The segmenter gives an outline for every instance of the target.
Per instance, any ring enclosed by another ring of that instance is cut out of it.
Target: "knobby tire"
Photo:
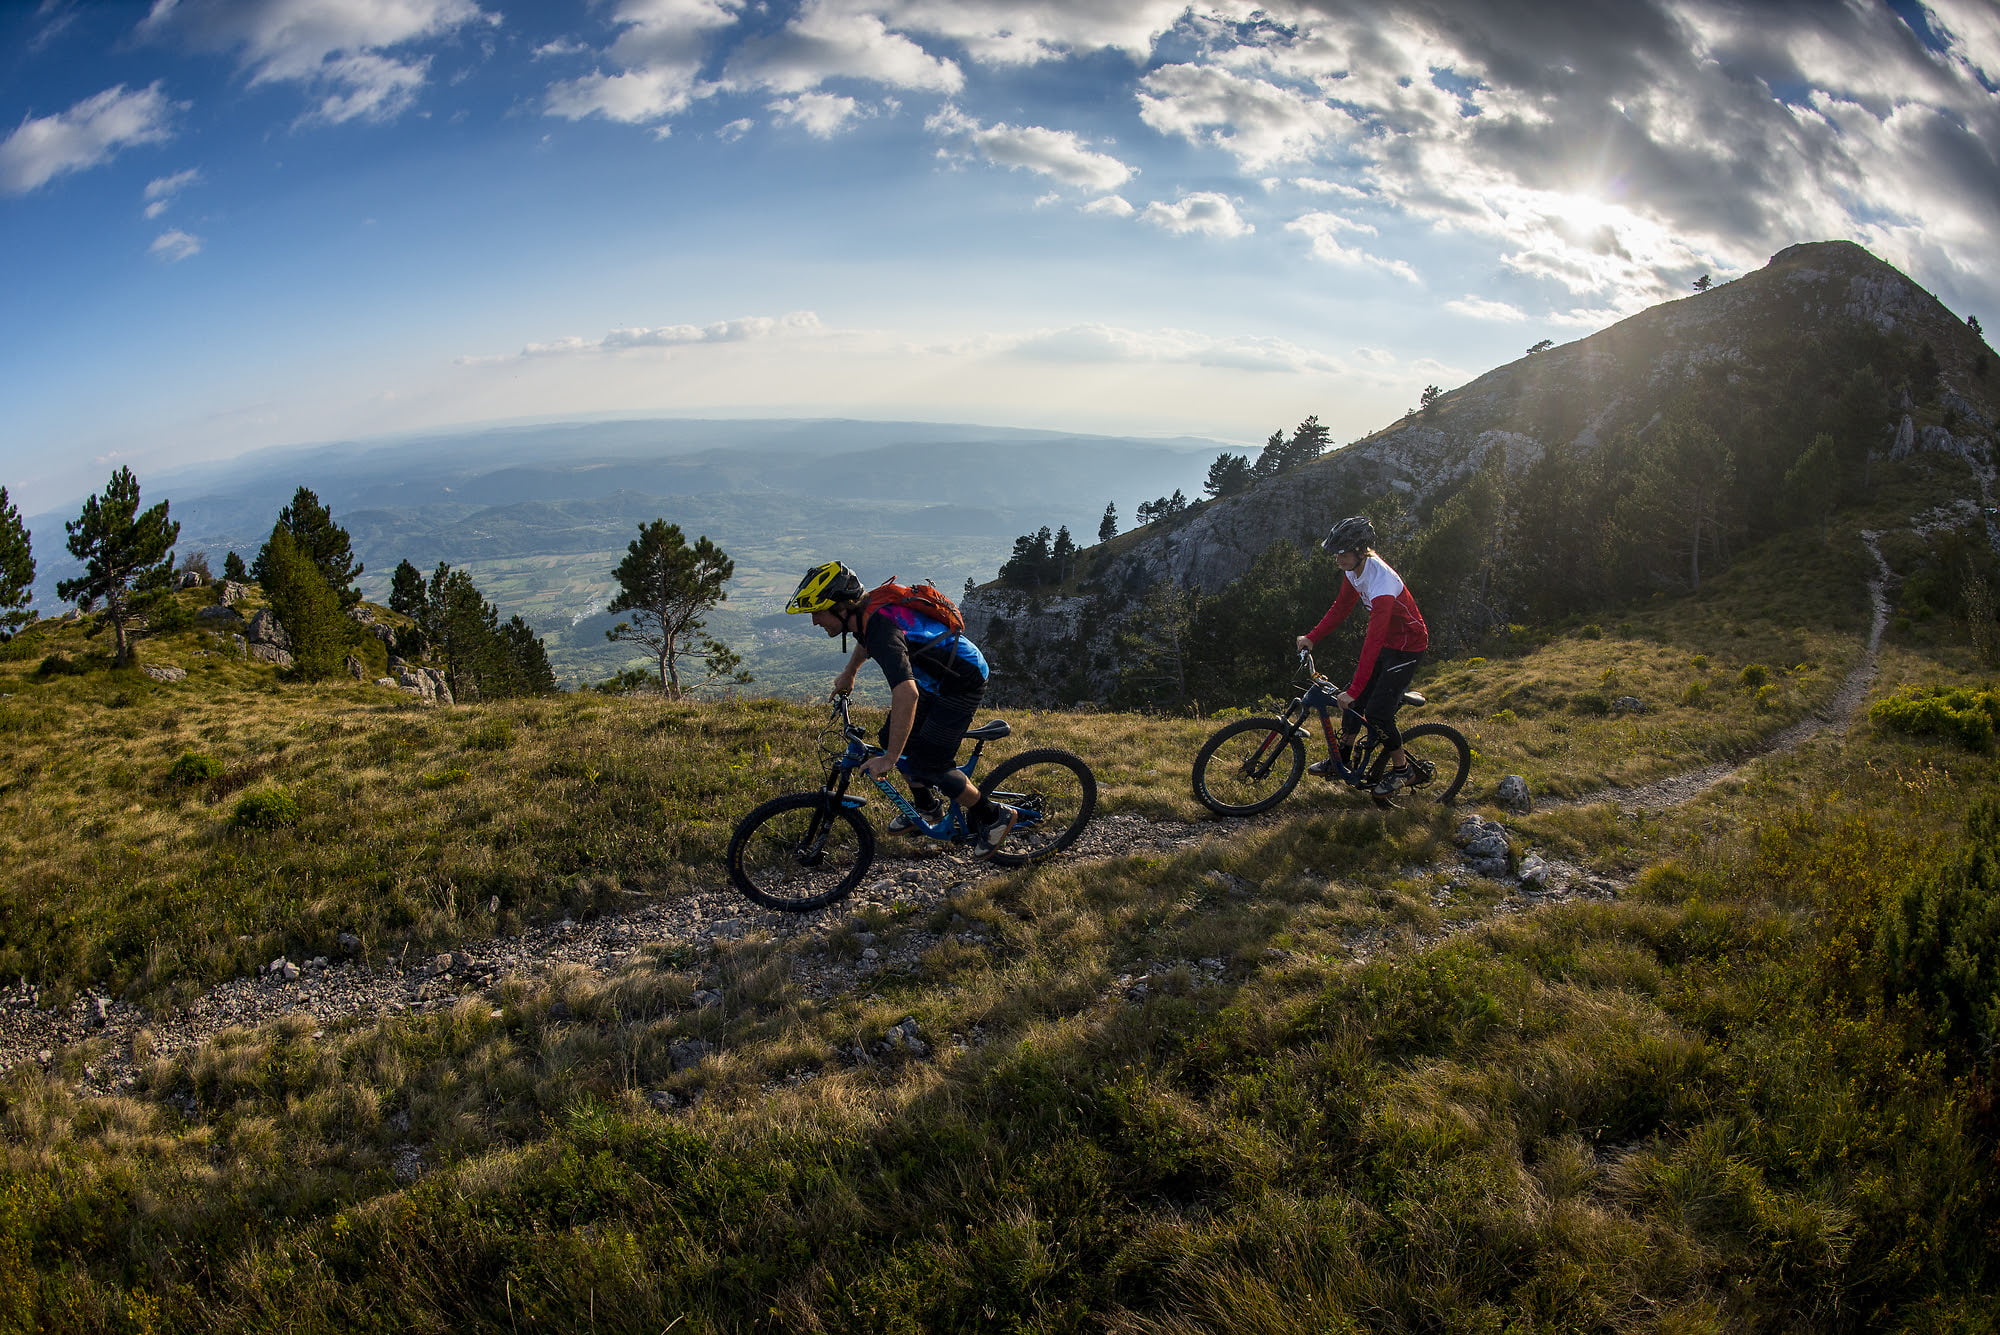
[[[1300,736],[1287,724],[1278,718],[1253,718],[1236,721],[1211,736],[1196,754],[1192,776],[1194,796],[1213,812],[1228,816],[1247,816],[1273,808],[1294,790],[1305,770],[1305,748]]]
[[[875,835],[863,814],[822,792],[803,792],[780,796],[757,807],[738,823],[727,850],[727,870],[735,888],[754,902],[780,911],[805,912],[836,902],[855,890],[874,860]],[[810,862],[800,860],[799,849],[816,829],[815,821],[831,821],[818,856]]]
[[[1030,824],[1017,824],[1007,843],[988,860],[997,866],[1016,867],[1038,862],[1074,844],[1093,815],[1098,793],[1093,772],[1079,756],[1053,747],[1027,750],[1002,762],[978,783],[982,794],[996,802],[1040,812],[1041,820]]]

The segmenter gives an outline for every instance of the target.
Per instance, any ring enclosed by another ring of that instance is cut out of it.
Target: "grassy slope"
[[[952,906],[991,925],[991,949],[949,941],[869,995],[809,1002],[766,940],[670,951],[611,980],[566,973],[437,1015],[327,1032],[278,1025],[154,1067],[134,1097],[79,1100],[41,1072],[16,1072],[0,1095],[8,1173],[0,1195],[0,1329],[155,1329],[1056,1330],[1989,1330],[1991,1088],[1913,1007],[1884,1005],[1871,940],[1884,903],[1956,844],[1969,797],[1996,786],[1991,757],[1861,731],[1856,749],[1828,739],[1758,768],[1689,811],[1634,822],[1603,806],[1547,811],[1517,823],[1532,845],[1639,879],[1622,899],[1495,918],[1498,885],[1436,871],[1452,817],[1370,811],[1322,792],[1292,802],[1288,820],[1198,847],[1000,877]],[[709,875],[729,815],[806,777],[812,713],[780,704],[679,707],[577,698],[427,714],[368,689],[158,688],[98,676],[31,683],[9,663],[0,725],[29,761],[0,798],[0,856],[25,869],[7,903],[6,948],[57,983],[109,982],[161,996],[359,923],[373,951],[448,941]],[[1859,562],[1835,551],[1771,550],[1695,601],[1662,605],[1475,664],[1437,664],[1429,688],[1479,747],[1478,792],[1509,771],[1556,791],[1645,778],[1739,751],[1829,693],[1859,647]],[[1189,817],[1184,764],[1209,724],[1114,715],[1014,716],[1022,744],[1067,744],[1097,762],[1110,809]],[[225,824],[237,777],[300,793],[307,817],[295,831],[249,834]],[[1883,684],[1973,679],[1970,656],[1931,636],[1885,654]],[[219,791],[170,789],[159,776],[181,749],[208,749],[229,767]],[[908,1015],[938,1049],[931,1060],[850,1057]],[[400,1190],[389,1164],[410,1140],[439,1168]],[[702,1097],[694,1113],[655,1114],[642,1090]],[[677,1072],[669,1048],[692,1036],[718,1050]],[[1604,693],[1647,699],[1643,718],[1598,713]],[[722,986],[724,1007],[689,1007],[699,984]],[[865,921],[888,935],[910,924],[878,908]],[[143,938],[169,909],[175,943]]]

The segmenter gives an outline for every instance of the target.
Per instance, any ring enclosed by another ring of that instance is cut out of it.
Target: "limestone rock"
[[[166,665],[142,665],[141,670],[144,675],[153,681],[165,683],[180,682],[188,676],[184,668]]]
[[[288,651],[290,647],[289,637],[275,616],[267,609],[259,609],[250,620],[245,636],[252,646],[265,645]]]
[[[1532,808],[1532,797],[1524,779],[1518,775],[1508,775],[1500,781],[1495,790],[1495,800],[1501,805],[1513,811],[1524,812]]]
[[[246,584],[234,581],[224,580],[217,587],[218,604],[227,607],[234,604],[247,594],[249,588]]]

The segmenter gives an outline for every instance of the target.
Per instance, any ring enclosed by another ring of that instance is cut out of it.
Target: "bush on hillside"
[[[174,783],[191,786],[221,777],[225,769],[220,761],[208,755],[188,752],[177,758],[169,768],[167,778]]]
[[[242,828],[261,829],[276,829],[297,825],[302,813],[299,803],[290,793],[280,787],[245,794],[236,804],[231,817],[231,824]]]
[[[88,669],[87,665],[77,662],[60,651],[46,656],[36,669],[35,676],[43,678],[83,675]]]
[[[1954,864],[1908,888],[1886,915],[1878,931],[1877,948],[1883,960],[1890,996],[1912,999],[1930,1012],[1950,1042],[1976,1049],[1990,1048],[2000,1030],[2000,804],[1989,798],[1976,803],[1967,817],[1967,843]]]
[[[1877,725],[1913,735],[1954,738],[1972,750],[1987,750],[1992,744],[1996,727],[2000,725],[2000,692],[1968,688],[1906,687],[1869,707],[1869,718]]]

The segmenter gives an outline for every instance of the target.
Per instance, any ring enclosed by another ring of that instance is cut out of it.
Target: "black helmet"
[[[1331,529],[1322,543],[1322,551],[1336,555],[1345,552],[1359,552],[1372,546],[1376,537],[1373,523],[1364,516],[1352,516],[1342,520]]]

